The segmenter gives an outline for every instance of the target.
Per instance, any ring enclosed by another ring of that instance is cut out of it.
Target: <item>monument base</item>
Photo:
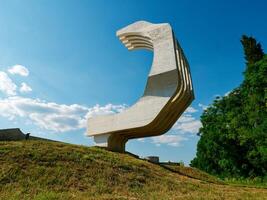
[[[128,140],[124,137],[120,135],[104,134],[103,135],[99,135],[93,136],[94,140],[96,146],[102,147],[106,147],[109,150],[116,152],[125,152],[125,145]]]

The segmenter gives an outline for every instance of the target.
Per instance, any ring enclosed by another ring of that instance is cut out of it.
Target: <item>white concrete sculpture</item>
[[[117,35],[122,42],[129,50],[142,49],[146,49],[154,51],[153,63],[149,74],[145,90],[143,96],[138,100],[136,104],[120,113],[110,115],[93,117],[88,119],[87,132],[88,136],[94,136],[95,143],[99,146],[104,146],[113,151],[124,152],[126,142],[130,139],[161,135],[168,131],[194,99],[194,95],[188,62],[177,40],[176,40],[171,27],[168,23],[154,24],[144,21],[138,21],[117,31]]]

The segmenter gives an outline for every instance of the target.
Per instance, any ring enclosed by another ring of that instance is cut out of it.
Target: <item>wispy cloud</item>
[[[188,140],[188,139],[180,135],[173,134],[171,135],[163,135],[155,137],[153,137],[151,138],[152,142],[153,143],[157,146],[160,146],[161,144],[165,144],[167,145],[176,147],[181,145],[181,141],[182,142],[186,140]]]
[[[199,111],[191,106],[189,106],[185,111],[185,113],[195,113]]]
[[[188,107],[186,111],[184,113],[178,120],[174,125],[172,128],[172,130],[173,130],[180,133],[184,134],[185,133],[189,133],[194,134],[198,133],[199,128],[202,126],[202,125],[199,119],[197,119],[191,114],[198,112],[198,110],[192,107]]]
[[[32,91],[32,88],[24,82],[22,82],[19,90],[20,90],[21,93],[27,93]]]
[[[15,83],[11,80],[7,74],[8,73],[6,73],[2,71],[0,71],[0,91],[9,96],[16,95],[16,91],[17,87]]]
[[[193,118],[195,117],[189,116],[190,117],[186,116],[183,116],[182,119],[184,121],[180,122],[179,119],[175,124],[172,129],[175,130],[179,131],[179,132],[184,134],[185,133],[189,133],[194,134],[198,133],[199,129],[202,125],[200,121],[200,120]]]
[[[208,107],[209,106],[199,103],[198,105],[202,110],[206,110]]]
[[[145,142],[147,140],[144,138],[138,138],[137,141],[141,142]]]
[[[15,65],[11,67],[8,69],[8,72],[11,74],[17,74],[21,76],[27,76],[29,75],[29,71],[25,66],[21,65]]]

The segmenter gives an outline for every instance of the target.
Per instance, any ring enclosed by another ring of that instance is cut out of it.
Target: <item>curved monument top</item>
[[[132,32],[132,33],[141,32],[143,33],[161,26],[169,26],[171,29],[171,26],[167,23],[160,23],[156,24],[145,21],[141,20],[143,21],[138,21],[131,24],[123,28],[122,28],[116,32],[117,37],[118,36],[122,36],[124,34],[128,34]]]

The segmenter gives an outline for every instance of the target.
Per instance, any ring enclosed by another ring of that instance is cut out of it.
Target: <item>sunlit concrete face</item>
[[[154,52],[153,62],[148,77],[144,93],[140,99],[132,106],[120,113],[110,115],[93,117],[88,119],[87,132],[87,136],[93,136],[96,145],[106,147],[113,151],[124,152],[126,142],[130,139],[154,136],[162,135],[168,131],[194,99],[194,95],[189,67],[187,60],[178,42],[175,37],[171,27],[168,23],[154,24],[144,21],[138,21],[123,28],[117,31],[117,35],[121,41],[129,50],[146,49]]]

